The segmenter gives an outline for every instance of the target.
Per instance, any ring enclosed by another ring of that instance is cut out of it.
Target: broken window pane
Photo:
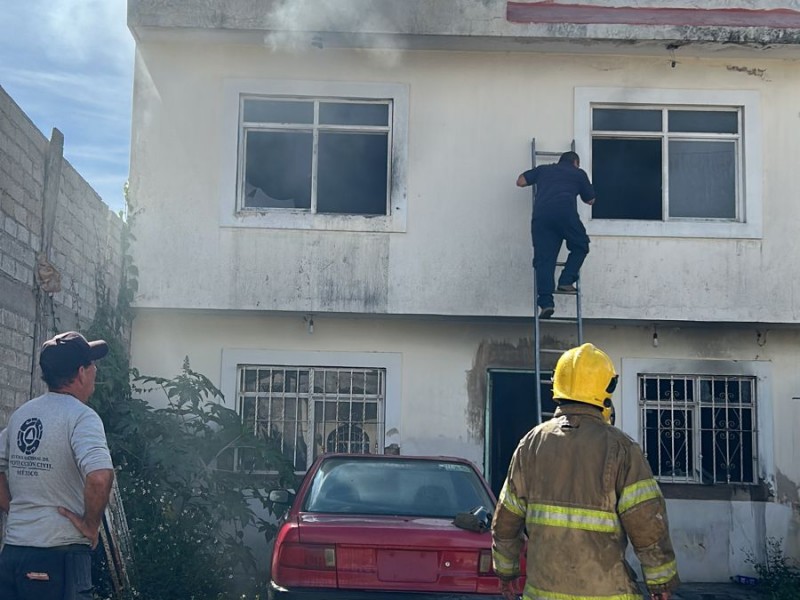
[[[311,159],[313,140],[312,132],[296,131],[248,131],[245,149],[247,156],[247,163],[245,167],[244,208],[296,208],[309,209],[311,205]]]
[[[732,141],[670,141],[669,146],[669,213],[671,217],[698,218],[713,218],[734,219],[736,215],[736,144]]]
[[[598,109],[593,109],[593,130],[598,131],[643,131],[660,132],[662,128],[662,110],[611,109]]]
[[[322,213],[377,215],[387,215],[387,183],[388,133],[336,133],[324,131],[319,133],[317,197],[317,212]]]
[[[738,133],[738,113],[734,111],[704,111],[670,110],[668,115],[669,129],[672,132]]]
[[[242,104],[241,135],[244,141],[244,166],[242,173],[240,206],[244,209],[291,209],[333,214],[388,215],[389,160],[391,123],[391,102],[276,97],[272,98],[245,98]]]
[[[660,139],[618,139],[596,138],[592,141],[593,181],[596,194],[596,202],[592,208],[592,219],[601,219],[662,220],[662,148]]]
[[[246,160],[243,208],[286,208],[309,209],[311,205],[311,200],[313,133],[304,131],[251,131],[246,132]]]

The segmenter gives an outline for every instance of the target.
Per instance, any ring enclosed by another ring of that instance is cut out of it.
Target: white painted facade
[[[143,373],[172,376],[185,355],[230,398],[236,398],[236,368],[243,363],[375,367],[387,370],[383,445],[396,443],[405,454],[452,454],[485,466],[486,371],[491,368],[531,368],[530,191],[514,187],[516,176],[530,166],[530,141],[547,150],[567,151],[573,139],[591,175],[591,140],[587,114],[590,103],[624,99],[635,103],[742,107],[745,117],[742,223],[647,223],[596,221],[582,213],[593,243],[582,276],[586,338],[609,352],[621,373],[618,425],[638,440],[642,436],[636,384],[638,373],[729,374],[757,377],[759,478],[771,493],[769,501],[754,501],[740,488],[724,499],[669,498],[671,529],[684,581],[720,581],[753,571],[745,553],[761,556],[766,537],[783,538],[787,554],[800,558],[800,452],[794,440],[800,420],[800,328],[800,284],[792,273],[800,248],[796,231],[800,208],[794,191],[800,135],[800,62],[788,56],[797,45],[773,54],[743,47],[734,52],[653,47],[572,47],[536,38],[538,52],[509,39],[521,35],[517,25],[482,32],[501,38],[482,50],[455,37],[448,47],[444,25],[432,49],[314,47],[305,40],[276,40],[254,30],[178,32],[164,24],[148,25],[146,13],[132,1],[131,26],[138,37],[134,94],[131,197],[137,209],[135,260],[140,273],[132,362]],[[244,216],[236,213],[239,95],[268,93],[394,99],[392,215],[378,218],[288,214]],[[308,333],[307,315],[314,315],[314,333]]]

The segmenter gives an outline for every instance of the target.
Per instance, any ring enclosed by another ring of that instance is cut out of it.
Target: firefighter
[[[624,558],[629,539],[641,563],[647,588],[653,600],[667,600],[680,581],[669,534],[665,501],[638,444],[610,423],[613,413],[611,397],[618,379],[611,359],[602,351],[588,343],[567,351],[558,361],[554,375],[553,397],[559,405],[553,418],[526,433],[515,450],[492,523],[494,570],[501,579],[504,598],[515,599],[512,583],[520,574],[520,554],[523,544],[523,528],[527,528],[527,579],[523,596],[525,600],[641,600],[634,571]]]

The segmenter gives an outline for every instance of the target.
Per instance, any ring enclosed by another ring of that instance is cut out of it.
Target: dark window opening
[[[321,132],[319,138],[317,204],[317,212],[374,215],[387,215],[387,171],[388,149],[387,134],[360,134]]]
[[[244,98],[241,107],[240,124],[241,150],[244,164],[241,173],[239,206],[243,209],[289,209],[321,214],[380,216],[389,214],[390,163],[392,120],[392,104],[387,100],[369,101],[276,97],[272,98]]]
[[[662,150],[661,139],[615,139],[595,138],[592,143],[592,167],[593,179],[597,200],[592,210],[592,219],[662,220]]]

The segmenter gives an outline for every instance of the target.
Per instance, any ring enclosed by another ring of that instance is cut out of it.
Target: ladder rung
[[[556,295],[558,295],[577,296],[579,292],[563,291],[556,289],[552,292]]]
[[[566,349],[561,349],[545,348],[541,348],[538,350],[542,353],[558,354],[562,354],[568,350]]]
[[[540,323],[543,322],[572,323],[577,323],[577,318],[557,317],[552,317],[545,319],[539,319]]]

